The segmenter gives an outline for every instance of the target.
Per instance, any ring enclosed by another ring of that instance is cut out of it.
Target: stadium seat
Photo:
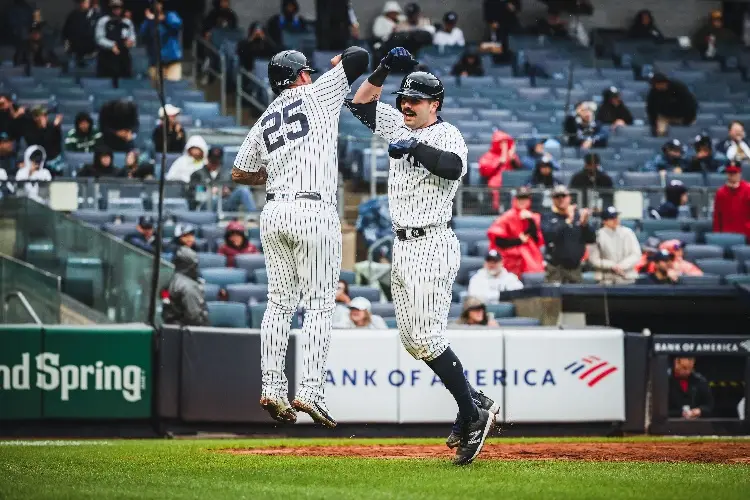
[[[697,241],[697,237],[695,233],[691,232],[671,230],[660,230],[653,233],[659,240],[664,241],[668,240],[675,239],[682,241],[687,244],[695,244]]]
[[[454,230],[459,230],[470,229],[475,230],[480,229],[486,231],[495,219],[493,216],[459,216],[453,218],[453,226]]]
[[[213,301],[207,302],[209,322],[210,326],[214,327],[237,328],[248,328],[247,307],[244,303]]]
[[[730,274],[724,276],[725,283],[732,285],[750,285],[750,274]]]
[[[705,179],[703,173],[683,173],[681,174],[668,174],[666,179],[668,183],[673,180],[678,180],[682,182],[687,188],[700,187],[705,187]]]
[[[255,269],[261,268],[265,270],[266,266],[265,256],[262,254],[244,254],[235,256],[235,267],[244,270],[248,275],[252,275]]]
[[[225,232],[225,228],[219,226],[215,224],[203,224],[199,226],[200,236],[211,242],[218,238],[223,240]]]
[[[250,327],[254,329],[260,329],[265,312],[267,307],[267,302],[252,304],[249,305],[250,323]]]
[[[449,319],[454,319],[460,317],[461,314],[463,310],[463,308],[462,304],[451,304],[449,310]]]
[[[440,116],[446,121],[450,123],[455,123],[460,120],[472,120],[474,117],[474,110],[469,108],[455,108],[451,109],[440,110]]]
[[[387,302],[383,303],[372,303],[372,314],[378,315],[382,317],[395,317],[395,305],[391,302]]]
[[[479,257],[485,257],[489,250],[490,243],[488,239],[481,241],[477,241],[473,249],[470,249],[469,253],[475,255]]]
[[[140,198],[115,198],[107,200],[107,205],[109,210],[117,212],[125,210],[134,210],[143,209],[143,200]]]
[[[214,212],[203,212],[193,211],[178,210],[174,211],[170,211],[170,216],[174,218],[177,223],[188,223],[200,226],[201,225],[211,224],[217,222],[217,214]]]
[[[385,317],[383,318],[385,322],[389,329],[396,329],[397,327],[397,320],[395,316],[393,317]]]
[[[544,284],[545,274],[546,273],[541,272],[537,273],[523,273],[521,280],[525,288],[526,287],[539,286]]]
[[[110,222],[104,224],[104,230],[109,233],[118,238],[122,239],[128,234],[132,233],[136,231],[136,223],[114,223]]]
[[[489,226],[485,228],[479,229],[454,229],[454,232],[461,243],[466,243],[468,252],[473,252],[476,242],[483,241],[488,241],[487,230]]]
[[[750,259],[750,245],[740,244],[742,245],[733,245],[730,249],[730,253],[733,258],[739,262],[743,262]]]
[[[267,302],[268,292],[268,287],[266,284],[244,283],[228,284],[226,288],[228,295],[230,301],[241,302],[242,304]]]
[[[107,223],[111,222],[114,218],[114,214],[104,211],[84,209],[86,210],[77,210],[71,214],[74,218],[95,226],[100,227]]]
[[[207,283],[215,284],[225,288],[230,285],[237,284],[243,284],[247,282],[247,273],[244,269],[226,268],[206,268],[200,270],[201,277],[203,277]]]
[[[541,322],[538,318],[519,317],[511,317],[507,318],[501,318],[498,322],[501,327],[527,327],[540,326]]]
[[[721,285],[722,277],[717,275],[711,274],[705,274],[702,276],[684,276],[680,277],[680,284],[684,285],[695,286],[717,286]]]
[[[690,262],[694,262],[698,259],[722,259],[725,250],[718,246],[714,245],[690,244],[684,248],[684,258]]]
[[[509,170],[502,173],[503,187],[520,187],[525,185],[530,178],[531,172],[524,170]]]
[[[737,261],[722,259],[709,258],[705,259],[699,259],[694,262],[705,274],[713,274],[722,277],[731,274],[735,274],[739,272],[739,264]]]
[[[356,278],[356,274],[354,271],[342,270],[340,272],[339,280],[344,280],[347,284],[351,285],[355,284]]]
[[[374,304],[381,301],[380,300],[381,293],[379,289],[368,286],[358,285],[349,285],[349,294],[350,298],[358,297],[362,297],[367,298],[370,302]]]
[[[204,252],[198,252],[199,262],[199,268],[215,268],[226,267],[226,257],[220,254]]]
[[[474,257],[462,256],[459,270],[456,278],[456,282],[466,287],[472,274],[484,266],[484,257]]]
[[[481,108],[476,111],[480,119],[485,120],[491,121],[493,123],[498,123],[502,121],[511,120],[512,114],[510,110],[500,109],[491,109]]]
[[[646,188],[660,185],[660,177],[658,173],[654,172],[623,172],[621,179],[623,186],[637,188]]]
[[[192,101],[188,102],[184,102],[183,107],[184,112],[190,115],[195,119],[210,119],[221,115],[220,110],[219,103],[215,102],[195,102]]]
[[[746,244],[746,238],[744,234],[730,233],[721,233],[707,232],[704,236],[706,243],[719,246],[723,248],[725,252],[730,253],[733,246],[742,245]]]
[[[513,303],[509,302],[502,302],[495,304],[486,304],[486,312],[494,314],[494,318],[509,318],[515,316],[515,307]]]
[[[723,173],[708,173],[706,180],[706,185],[711,188],[718,188],[724,186],[726,182],[727,175]]]
[[[218,301],[219,299],[218,295],[221,288],[215,284],[209,284],[207,283],[203,285],[204,291],[204,297],[206,301]]]

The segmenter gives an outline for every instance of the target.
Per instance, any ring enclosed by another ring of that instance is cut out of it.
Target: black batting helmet
[[[315,72],[309,63],[305,55],[298,51],[292,50],[286,50],[274,55],[269,62],[268,69],[268,77],[272,90],[277,94],[295,82],[302,71]]]
[[[429,72],[417,71],[406,75],[402,81],[400,89],[393,93],[397,95],[396,106],[400,110],[401,106],[400,102],[402,97],[409,97],[419,99],[433,99],[438,101],[438,110],[442,109],[442,105],[445,95],[445,91],[442,83],[439,78]]]

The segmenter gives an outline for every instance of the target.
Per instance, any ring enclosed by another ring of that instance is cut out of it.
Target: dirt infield
[[[481,459],[510,460],[566,460],[611,461],[684,462],[711,463],[750,463],[750,442],[746,442],[675,440],[676,441],[634,442],[609,442],[531,443],[490,443],[485,446],[481,455]],[[378,445],[363,445],[280,447],[239,449],[229,449],[220,451],[238,455],[292,456],[300,457],[346,457],[396,459],[411,458],[449,458],[453,453],[444,446],[436,445]]]

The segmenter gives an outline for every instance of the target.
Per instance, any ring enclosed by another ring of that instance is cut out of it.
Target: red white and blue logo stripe
[[[594,355],[589,355],[571,363],[564,369],[572,375],[577,376],[579,380],[586,382],[589,387],[593,387],[605,378],[618,370],[616,366]]]

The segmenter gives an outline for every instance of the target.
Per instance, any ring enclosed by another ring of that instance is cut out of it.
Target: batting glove
[[[397,47],[390,50],[382,60],[380,64],[389,71],[402,72],[409,72],[418,64],[413,58],[409,51],[402,47]]]
[[[390,157],[396,159],[401,159],[405,155],[411,155],[416,147],[419,143],[417,139],[412,137],[407,139],[402,139],[392,143],[389,145],[388,152]]]

